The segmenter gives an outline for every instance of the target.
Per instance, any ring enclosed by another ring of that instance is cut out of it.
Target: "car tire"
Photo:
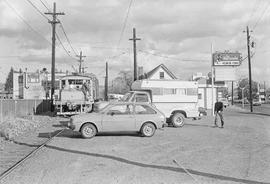
[[[171,122],[174,127],[180,127],[184,126],[185,122],[185,116],[181,113],[175,113],[171,118]]]
[[[83,125],[81,129],[81,134],[83,138],[89,138],[87,139],[94,137],[96,135],[97,131],[96,127],[92,124],[88,123],[87,123]]]
[[[155,134],[156,128],[153,123],[149,123],[151,122],[143,124],[143,126],[141,128],[141,132],[142,136],[147,137],[151,137]]]

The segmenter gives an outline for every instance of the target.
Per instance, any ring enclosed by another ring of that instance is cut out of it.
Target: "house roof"
[[[165,71],[166,71],[169,76],[173,78],[171,79],[177,79],[177,77],[163,64],[161,64],[159,65],[152,70],[147,73],[147,78],[149,78],[154,75],[155,72],[160,68],[161,68]]]

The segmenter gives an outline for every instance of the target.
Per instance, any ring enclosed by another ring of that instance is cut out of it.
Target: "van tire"
[[[177,112],[176,114],[175,112],[171,118],[171,122],[174,127],[180,127],[184,126],[185,122],[185,116],[181,113]]]

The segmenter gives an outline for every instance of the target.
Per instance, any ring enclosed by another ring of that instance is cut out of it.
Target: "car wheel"
[[[142,126],[141,130],[141,134],[146,137],[152,137],[154,134],[156,130],[155,126],[151,123],[146,123]]]
[[[81,129],[81,133],[83,138],[91,138],[95,136],[97,132],[97,129],[96,128],[93,124],[87,123],[83,125]]]
[[[181,113],[176,113],[172,116],[171,121],[172,125],[175,127],[180,127],[184,126],[185,122],[185,116]]]

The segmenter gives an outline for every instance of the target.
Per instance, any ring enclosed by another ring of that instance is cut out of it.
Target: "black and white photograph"
[[[246,184],[270,184],[270,58],[270,5],[270,1],[265,0],[98,0],[0,0],[0,184]]]

